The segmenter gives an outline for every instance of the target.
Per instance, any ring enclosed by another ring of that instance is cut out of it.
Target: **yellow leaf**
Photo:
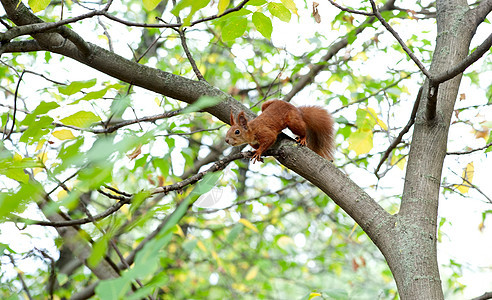
[[[59,191],[57,195],[58,201],[60,201],[67,197],[68,195],[69,194],[65,191],[67,190],[61,189],[60,192]]]
[[[245,219],[241,218],[239,221],[239,223],[243,224],[246,227],[256,232],[259,232],[257,228],[256,228],[254,224],[253,224],[249,221]]]
[[[21,155],[17,153],[15,153],[13,159],[15,161],[21,161],[23,159]]]
[[[257,266],[252,266],[254,267],[250,268],[246,275],[245,279],[248,281],[254,279],[257,275],[259,271],[259,267]]]
[[[404,169],[406,161],[406,158],[404,157],[393,155],[391,159],[391,165],[395,165],[399,167],[402,171]]]
[[[161,1],[162,0],[143,0],[143,4],[144,8],[148,11],[152,11]]]
[[[181,227],[177,224],[176,223],[175,230],[172,232],[178,235],[183,238],[185,237],[184,233]]]
[[[132,215],[129,210],[128,205],[126,205],[122,206],[119,210],[119,212],[123,213],[123,214],[129,221],[132,220]]]
[[[241,283],[233,283],[232,282],[231,287],[237,291],[244,293],[246,293],[248,290],[247,286],[245,284]]]
[[[207,250],[205,246],[202,241],[198,240],[197,243],[198,249],[199,247],[202,251],[207,252]]]
[[[356,54],[353,58],[354,61],[359,59],[363,61],[367,61],[368,59],[368,58],[365,52],[360,52]]]
[[[47,160],[48,159],[47,154],[46,152],[42,152],[37,155],[38,160],[44,164]]]
[[[378,117],[378,113],[372,108],[368,108],[370,107],[367,108],[363,110],[365,110],[370,114],[370,118],[371,117],[375,120],[377,125],[378,125],[384,130],[388,130],[388,128],[386,124]]]
[[[37,146],[35,150],[35,152],[39,151],[39,149],[40,151],[46,141],[45,139],[41,139],[37,144]]]
[[[282,4],[293,13],[298,16],[298,11],[295,4],[293,0],[281,0]]]
[[[62,130],[58,130],[53,132],[53,136],[60,140],[64,140],[75,139],[75,137],[73,134],[71,130],[63,129]]]
[[[472,182],[474,173],[474,167],[473,162],[471,162],[467,164],[467,165],[463,170],[462,176],[463,180],[463,183],[459,185],[455,185],[456,189],[459,191],[464,194],[468,192]]]
[[[278,238],[277,243],[279,247],[285,250],[291,247],[295,246],[295,244],[292,238],[288,236],[280,236],[282,237]]]
[[[218,6],[219,12],[218,14],[220,15],[225,11],[228,6],[230,2],[230,0],[219,0]]]
[[[321,297],[322,295],[321,293],[317,292],[311,292],[308,299],[310,300],[316,297]]]
[[[34,13],[44,10],[50,3],[50,0],[28,0],[28,3]],[[19,3],[21,2],[20,0]]]
[[[348,150],[354,150],[358,156],[359,155],[364,154],[369,152],[373,147],[373,134],[371,130],[363,130],[359,129],[351,134],[348,141],[349,145]]]

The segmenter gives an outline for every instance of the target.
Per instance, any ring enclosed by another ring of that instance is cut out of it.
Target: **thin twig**
[[[474,152],[483,150],[488,148],[492,146],[492,142],[484,146],[479,148],[473,149],[467,151],[457,152],[448,152],[445,154],[450,155],[461,155],[470,154]]]
[[[22,287],[26,294],[29,300],[31,300],[33,299],[31,295],[27,285],[25,281],[24,280],[22,273],[19,269],[17,272],[17,276],[19,279],[21,283]],[[10,259],[13,266],[17,269],[13,256],[9,253],[10,254],[6,254]]]
[[[346,108],[352,105],[363,102],[375,96],[388,89],[397,85],[402,81],[410,77],[414,73],[409,73],[391,84],[380,89],[368,96],[358,99],[343,106],[331,112],[333,115],[341,110]]]
[[[343,7],[332,0],[328,0],[332,5],[338,8],[343,11],[355,14],[363,15],[368,16],[374,16],[374,13],[370,12],[360,11],[355,10],[344,7]]]
[[[374,173],[378,179],[379,178],[380,178],[378,173],[381,167],[384,162],[389,156],[391,152],[401,141],[403,137],[409,130],[413,124],[414,124],[416,115],[419,105],[422,94],[423,88],[421,87],[418,92],[418,94],[414,104],[410,118],[408,122],[404,128],[401,131],[398,136],[391,144],[387,149],[383,155]]]
[[[14,108],[12,119],[12,125],[10,130],[5,138],[5,140],[11,139],[10,138],[10,137],[14,130],[16,118],[17,106],[17,100],[19,87],[22,80],[23,74],[24,76],[25,71],[22,71],[22,72],[19,78],[14,95]]]
[[[464,182],[465,183],[469,184],[468,185],[460,184],[454,186],[461,186],[475,189],[477,191],[488,200],[488,202],[492,204],[492,199],[489,197],[483,192],[475,185],[466,178],[457,174],[456,172],[451,169],[450,169],[452,173],[456,174],[455,175],[460,177]]]
[[[382,24],[395,38],[399,43],[403,49],[415,63],[424,74],[426,77],[430,79],[431,77],[430,73],[428,71],[425,67],[413,53],[406,45],[405,43],[395,30],[387,23],[380,13],[373,0],[370,0],[370,1],[372,8],[374,14]]]
[[[181,43],[182,46],[187,58],[191,65],[193,70],[199,81],[206,81],[202,74],[197,66],[196,62],[191,54],[187,45],[186,37],[185,35],[185,31],[186,29],[181,26],[181,27],[177,28],[173,28],[179,35]],[[181,19],[178,14],[178,16],[176,16],[178,22],[181,23]],[[176,5],[176,0],[173,0],[173,3],[175,7]]]

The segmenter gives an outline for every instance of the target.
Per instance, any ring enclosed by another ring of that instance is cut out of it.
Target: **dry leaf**
[[[127,155],[127,157],[131,160],[133,160],[138,157],[141,153],[141,149],[142,145],[139,145],[132,153]]]
[[[316,22],[319,23],[321,22],[321,18],[318,11],[317,6],[318,8],[319,3],[315,2],[313,2],[313,12],[312,14]]]
[[[466,100],[466,94],[465,93],[461,93],[460,96],[459,100],[461,101]]]

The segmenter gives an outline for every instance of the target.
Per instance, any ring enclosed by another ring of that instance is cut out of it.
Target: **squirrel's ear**
[[[245,115],[244,111],[242,111],[238,114],[237,118],[238,124],[243,127],[246,128],[247,128],[248,119],[247,118]]]
[[[230,118],[230,124],[231,126],[235,124],[234,116],[232,111],[231,109]]]

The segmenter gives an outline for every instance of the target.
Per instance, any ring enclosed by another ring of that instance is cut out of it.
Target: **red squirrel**
[[[280,100],[271,100],[266,102],[262,106],[262,114],[252,120],[248,120],[243,110],[237,116],[237,120],[235,120],[232,111],[230,118],[231,126],[226,135],[225,141],[232,146],[236,146],[248,143],[256,150],[252,157],[253,163],[257,161],[262,161],[261,154],[265,151],[275,142],[278,135],[284,128],[289,128],[291,132],[297,135],[296,141],[301,145],[305,145],[312,150],[321,156],[329,160],[333,159],[332,151],[334,146],[333,119],[331,115],[321,107],[315,106],[305,106],[297,107],[287,102]]]

